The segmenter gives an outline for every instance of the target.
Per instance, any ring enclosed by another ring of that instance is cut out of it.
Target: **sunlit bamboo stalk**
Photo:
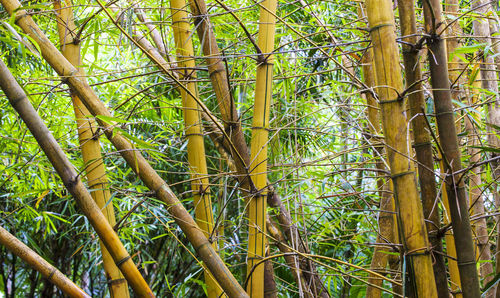
[[[55,285],[65,294],[71,297],[90,297],[62,273],[57,269],[18,239],[2,227],[0,227],[0,244],[6,247],[11,252],[19,257],[35,270],[39,272],[42,276]],[[0,59],[0,64],[4,64],[3,63]]]
[[[24,121],[53,166],[61,178],[65,186],[76,200],[80,208],[96,231],[125,277],[138,296],[143,297],[155,297],[118,237],[82,182],[80,176],[77,172],[60,147],[57,142],[31,104],[22,88],[17,82],[9,71],[6,65],[0,59],[0,87],[4,92],[11,104]],[[68,63],[76,73],[76,69]]]
[[[404,100],[401,96],[403,90],[402,75],[399,63],[399,54],[396,42],[394,19],[391,0],[367,0],[366,5],[371,38],[373,45],[374,65],[377,86],[376,91],[381,108],[382,126],[385,138],[386,148],[394,188],[394,192],[398,217],[398,225],[402,239],[404,260],[406,266],[405,270],[410,274],[410,290],[416,297],[436,297],[437,293],[429,248],[422,207],[417,190],[414,172],[408,158],[409,151],[407,147],[408,138],[406,126],[406,118],[404,114]]]
[[[376,161],[377,174],[377,188],[379,192],[380,201],[379,205],[380,211],[378,215],[378,226],[377,243],[383,243],[386,241],[393,243],[397,243],[397,231],[396,222],[394,214],[395,210],[392,185],[391,181],[386,181],[384,178],[386,168],[382,158],[384,152],[381,137],[382,131],[378,104],[371,90],[365,90],[363,94],[367,104],[366,112],[368,121],[368,130],[371,134],[368,142],[373,143],[374,153]],[[378,245],[374,248],[370,266],[371,270],[385,270],[389,262],[389,258],[393,256],[390,248],[382,245]],[[365,85],[371,88],[375,87],[375,79],[373,71],[373,53],[371,48],[368,48],[362,56],[362,75]],[[383,281],[372,274],[368,281],[368,286],[366,292],[366,297],[374,298],[381,297],[383,291],[372,285],[382,286]],[[365,18],[366,13],[361,3],[358,9],[358,17]]]
[[[114,121],[105,120],[113,117],[88,84],[76,76],[77,69],[66,60],[34,22],[25,10],[20,9],[20,3],[16,0],[0,0],[2,4],[10,14],[16,13],[16,24],[21,28],[38,44],[43,56],[59,75],[65,78],[67,82],[94,116],[104,116],[97,118],[97,122],[101,125],[106,136],[117,149],[131,168],[135,172],[148,188],[154,191],[157,198],[165,203],[168,211],[186,235],[188,239],[213,275],[229,296],[234,297],[247,297],[246,293],[214,250],[204,233],[165,182],[151,166],[144,157],[116,127]]]
[[[443,158],[446,168],[446,190],[448,194],[448,201],[453,232],[457,251],[457,255],[461,284],[464,297],[480,297],[479,281],[476,266],[474,249],[464,182],[455,172],[462,169],[460,152],[454,118],[445,45],[443,27],[441,1],[437,0],[424,1],[424,12],[426,32],[428,36],[427,43],[429,50],[429,59],[431,79],[431,83],[433,90],[436,119],[439,135],[440,145],[443,151]]]
[[[254,111],[252,125],[252,130],[250,164],[250,174],[255,190],[249,198],[248,209],[249,230],[247,264],[247,292],[253,297],[264,297],[264,264],[259,261],[265,257],[266,237],[265,239],[267,206],[267,167],[268,135],[270,109],[272,97],[273,63],[274,59],[272,52],[274,51],[275,19],[277,0],[264,0],[260,5],[258,45],[262,52],[259,56],[256,77]]]
[[[114,226],[116,222],[113,207],[113,203],[109,201],[111,197],[107,180],[105,164],[102,158],[99,139],[96,135],[98,128],[93,117],[75,93],[71,91],[71,96],[76,119],[81,150],[86,172],[86,176],[92,196],[110,224]],[[62,1],[54,0],[54,6],[57,17],[57,26],[62,53],[74,66],[78,68],[79,73],[83,78],[85,73],[83,69],[79,67],[81,65],[80,52],[80,43],[75,39],[77,31],[74,21],[71,0]],[[129,297],[128,285],[126,281],[102,242],[100,244],[102,253],[103,265],[105,271],[111,297]]]
[[[180,88],[180,91],[182,99],[186,138],[188,139],[187,151],[192,183],[193,199],[195,210],[195,218],[198,225],[205,233],[205,235],[212,243],[213,248],[217,250],[217,242],[214,233],[214,222],[207,167],[200,109],[196,101],[190,94],[198,96],[198,92],[196,82],[195,62],[189,20],[186,10],[186,0],[170,0],[171,7],[172,27],[176,46],[177,58],[177,62],[180,74],[180,80],[190,92],[189,95],[184,88]],[[205,281],[207,286],[208,298],[214,298],[224,296],[221,288],[207,270],[205,273]]]

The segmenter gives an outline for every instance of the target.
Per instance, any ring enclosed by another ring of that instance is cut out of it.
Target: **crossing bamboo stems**
[[[447,277],[444,256],[443,258],[442,236],[440,232],[440,216],[439,211],[436,180],[434,173],[434,163],[430,133],[427,129],[427,123],[422,112],[425,108],[425,101],[422,86],[422,77],[419,59],[420,50],[416,48],[418,41],[418,37],[415,18],[415,9],[416,3],[412,0],[401,0],[398,5],[400,16],[401,34],[403,37],[403,57],[405,69],[406,85],[408,96],[408,102],[410,109],[411,124],[414,142],[413,147],[416,153],[416,157],[418,168],[418,179],[420,187],[424,216],[427,221],[428,238],[432,248],[433,267],[438,297],[443,298],[449,298],[449,294]]]
[[[19,257],[35,270],[41,273],[42,276],[55,285],[64,293],[70,297],[90,297],[62,273],[18,239],[2,227],[0,227],[0,244],[6,247],[11,252]]]
[[[86,172],[86,176],[92,196],[112,227],[116,224],[115,216],[112,202],[108,202],[111,197],[108,186],[105,165],[101,153],[101,148],[99,139],[96,135],[98,128],[93,117],[75,93],[71,91],[71,96],[76,119],[81,150]],[[79,42],[76,38],[77,29],[74,22],[74,18],[71,0],[62,1],[54,0],[54,7],[57,17],[57,26],[62,53],[74,66],[78,68],[78,74],[84,77],[84,70],[79,67],[81,65],[80,52],[80,46]],[[102,253],[103,265],[106,275],[108,281],[108,285],[111,297],[129,297],[129,292],[127,283],[111,256],[102,242],[100,244]]]
[[[194,18],[194,23],[200,40],[213,87],[224,124],[225,129],[231,137],[232,143],[235,147],[228,147],[237,169],[239,182],[250,194],[255,187],[251,186],[248,178],[250,155],[241,127],[241,123],[230,90],[230,85],[228,79],[228,75],[223,60],[223,55],[219,49],[207,9],[206,4],[203,0],[189,0],[190,7]],[[290,245],[297,248],[301,252],[306,253],[310,252],[307,245],[302,239],[296,225],[293,222],[289,212],[272,185],[268,185],[268,194],[267,203],[277,211],[276,217],[278,220],[279,226],[283,231],[285,238]],[[297,271],[304,275],[308,282],[306,286],[311,287],[314,293],[319,293],[322,297],[327,295],[321,280],[316,270],[314,263],[299,256],[300,261],[299,264],[302,270]]]
[[[187,151],[192,183],[193,198],[195,209],[195,216],[198,226],[204,231],[207,238],[212,236],[214,228],[214,222],[208,177],[200,108],[195,100],[190,94],[198,96],[196,81],[194,53],[191,37],[190,25],[188,15],[185,10],[186,6],[185,0],[170,0],[171,7],[172,25],[176,47],[177,57],[177,61],[180,73],[180,80],[190,92],[189,95],[184,88],[179,88],[182,98],[185,128],[185,133],[188,140]],[[207,271],[204,278],[207,285],[208,298],[214,298],[223,296],[223,292],[218,284]],[[212,243],[213,248],[217,249],[217,241],[210,239]]]
[[[417,297],[436,297],[437,293],[428,242],[422,207],[417,190],[414,172],[408,158],[409,151],[407,147],[408,141],[406,127],[406,119],[404,113],[404,103],[401,97],[403,90],[402,75],[399,63],[399,55],[396,40],[391,0],[367,0],[366,4],[370,33],[373,45],[374,65],[377,86],[376,91],[381,108],[382,126],[385,138],[386,148],[394,189],[399,228],[403,245],[403,254],[405,259],[406,269],[410,278],[410,291]]]
[[[464,183],[460,176],[453,173],[462,169],[460,152],[454,118],[445,45],[443,28],[441,4],[439,0],[430,0],[424,3],[424,9],[425,25],[428,36],[427,43],[429,50],[429,59],[431,79],[431,83],[433,90],[436,119],[439,135],[440,145],[443,151],[443,158],[447,174],[445,179],[451,220],[456,247],[461,284],[464,297],[480,297],[479,280],[476,267],[474,247]]]
[[[259,4],[260,9],[258,45],[262,52],[258,55],[256,78],[254,110],[252,125],[250,164],[250,176],[256,191],[249,197],[248,210],[249,232],[247,262],[247,292],[253,297],[264,297],[264,263],[259,261],[265,257],[266,237],[265,239],[267,204],[267,150],[269,121],[272,96],[273,64],[274,58],[272,54],[274,50],[275,24],[275,15],[278,1],[272,0],[265,0]]]
[[[0,61],[0,87],[4,92],[11,104],[21,117],[57,172],[61,178],[65,186],[76,200],[80,208],[96,231],[108,250],[112,256],[114,261],[138,296],[143,297],[155,297],[150,289],[118,237],[82,182],[80,176],[77,172],[60,147],[57,142],[31,104],[24,91],[14,78],[3,61]],[[68,61],[69,65],[76,71]]]
[[[116,127],[116,123],[97,117],[97,121],[102,128],[106,136],[117,149],[128,164],[149,189],[155,192],[156,197],[165,203],[170,214],[183,231],[205,264],[228,295],[232,297],[248,297],[245,292],[215,251],[202,231],[166,183],[151,166],[144,157]],[[10,14],[16,12],[16,24],[39,45],[43,57],[54,69],[68,83],[91,113],[95,116],[103,116],[108,119],[113,117],[88,84],[77,75],[77,69],[66,60],[34,22],[25,10],[20,9],[20,3],[16,0],[0,0],[2,4]]]

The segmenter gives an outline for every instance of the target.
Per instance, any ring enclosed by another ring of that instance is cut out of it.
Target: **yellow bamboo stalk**
[[[249,231],[247,265],[247,291],[251,297],[264,297],[264,262],[256,266],[265,256],[265,244],[267,197],[267,151],[270,105],[272,98],[273,58],[275,28],[277,0],[264,0],[260,5],[258,45],[261,51],[258,61],[256,76],[254,111],[252,126],[250,165],[250,175],[253,185],[257,191],[250,197],[248,205]]]
[[[81,150],[86,172],[86,177],[88,182],[92,197],[105,216],[110,225],[114,226],[116,223],[112,202],[108,202],[111,197],[107,182],[106,169],[102,157],[99,139],[94,135],[97,131],[97,126],[92,116],[75,93],[71,91],[71,96],[76,119]],[[54,0],[53,3],[57,18],[57,26],[62,53],[74,66],[78,68],[78,74],[83,77],[85,73],[83,69],[79,67],[81,65],[79,40],[74,39],[77,31],[74,21],[74,15],[72,9],[72,0],[67,0],[62,2],[58,0]],[[129,297],[128,285],[103,243],[100,240],[100,245],[102,253],[103,265],[106,275],[108,281],[108,285],[111,297]]]
[[[155,170],[151,166],[145,158],[116,127],[116,123],[97,117],[97,121],[102,128],[106,136],[131,168],[147,187],[155,192],[156,197],[165,203],[170,214],[183,231],[205,264],[229,296],[234,297],[249,297],[245,292],[213,248],[203,232],[170,188]],[[22,9],[20,3],[16,0],[0,0],[0,2],[9,14],[16,14],[16,24],[37,43],[44,59],[50,64],[59,75],[63,77],[74,90],[88,109],[94,116],[103,116],[107,118],[112,118],[111,114],[89,85],[79,77],[75,75],[77,70],[55,47],[36,24],[28,13]],[[110,13],[99,0],[98,2],[108,15]]]
[[[371,145],[374,147],[374,155],[376,155],[376,168],[381,171],[377,171],[377,188],[379,192],[380,201],[378,219],[378,228],[377,243],[382,243],[385,241],[392,243],[397,243],[397,228],[394,214],[395,208],[394,203],[392,183],[385,181],[384,177],[386,168],[381,157],[383,153],[383,145],[381,141],[382,128],[380,122],[380,116],[378,104],[374,95],[370,90],[366,90],[363,94],[367,104],[366,114],[368,119],[368,128],[371,135],[369,139],[370,143],[379,143]],[[388,266],[391,249],[385,246],[381,245],[375,247],[373,252],[370,269],[384,271]],[[370,88],[375,87],[375,79],[373,71],[373,53],[371,48],[368,48],[362,57],[362,68],[363,82]],[[366,293],[366,297],[372,298],[381,297],[382,293],[381,288],[383,280],[372,274],[369,278]],[[361,4],[357,11],[360,18],[365,18],[365,12]]]
[[[400,95],[403,89],[402,75],[399,63],[400,59],[396,41],[394,21],[391,0],[366,0],[366,6],[371,38],[373,44],[374,62],[377,86],[376,90],[381,110],[383,131],[385,136],[386,147],[394,190],[398,215],[398,225],[402,239],[406,266],[411,280],[411,291],[418,297],[436,297],[437,295],[428,242],[422,207],[417,190],[414,171],[408,158],[409,152],[407,142],[406,119],[404,113],[404,102]]]
[[[198,96],[198,92],[196,82],[195,61],[188,15],[185,9],[186,5],[185,0],[171,0],[172,27],[176,46],[177,60],[180,76],[180,80],[185,88],[179,88],[181,94],[183,106],[185,129],[186,136],[188,140],[187,150],[188,156],[188,161],[190,169],[196,221],[200,228],[205,232],[205,236],[211,240],[213,248],[217,250],[217,241],[212,238],[214,230],[214,223],[207,168],[200,109],[196,99],[190,95]],[[213,298],[220,297],[224,295],[222,290],[209,271],[205,271],[205,280],[207,287],[208,297]],[[186,93],[186,89],[190,91]]]
[[[55,285],[64,293],[70,297],[90,297],[62,273],[39,255],[2,227],[0,227],[0,244],[4,246],[15,255],[19,257],[35,270],[41,273],[42,276]]]

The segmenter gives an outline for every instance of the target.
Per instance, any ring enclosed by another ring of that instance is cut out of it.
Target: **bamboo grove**
[[[4,297],[436,297],[500,297],[500,104],[499,91],[500,51],[498,2],[449,0],[280,1],[268,0],[79,1],[75,0],[34,1],[0,0],[0,241],[0,291]]]

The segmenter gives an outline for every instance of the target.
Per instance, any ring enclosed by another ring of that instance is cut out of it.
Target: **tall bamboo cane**
[[[94,135],[97,131],[97,127],[95,121],[90,113],[75,93],[71,91],[71,96],[77,124],[80,144],[88,181],[92,196],[110,224],[114,226],[116,222],[112,202],[108,202],[111,197],[108,186],[105,165],[101,153],[101,149],[99,139]],[[54,6],[57,16],[57,27],[63,55],[78,69],[79,75],[84,76],[84,70],[78,67],[81,65],[80,52],[80,44],[75,38],[77,31],[74,21],[71,0],[67,0],[62,3],[58,0],[54,0]],[[129,292],[127,283],[114,261],[102,242],[100,242],[104,269],[105,270],[111,297],[129,297]]]
[[[35,270],[41,273],[42,276],[55,285],[64,293],[70,297],[91,297],[76,285],[61,272],[18,239],[2,227],[0,227],[0,244],[6,247],[11,252],[19,257]],[[0,64],[4,63],[0,59]]]
[[[438,199],[431,140],[431,136],[427,128],[427,123],[422,112],[425,108],[425,101],[421,83],[422,77],[419,59],[420,52],[417,48],[418,38],[415,17],[415,1],[411,0],[403,0],[398,3],[400,15],[401,34],[404,40],[403,49],[403,56],[405,69],[406,85],[410,110],[411,122],[414,140],[413,148],[415,149],[418,168],[418,176],[421,192],[421,196],[424,214],[427,221],[427,228],[429,240],[432,247],[433,268],[434,272],[438,297],[443,298],[449,298],[449,293],[445,262],[443,257],[442,236],[440,232],[440,216],[437,204]]]
[[[166,183],[151,166],[141,153],[137,151],[116,127],[112,121],[97,117],[98,124],[102,126],[106,136],[117,149],[128,164],[149,189],[153,190],[158,199],[162,200],[167,206],[168,211],[186,235],[188,239],[218,282],[230,297],[247,297],[247,295],[212,247],[205,235]],[[2,4],[10,14],[16,13],[16,24],[20,27],[38,44],[43,56],[59,75],[63,77],[94,116],[104,116],[109,119],[111,114],[86,82],[75,76],[77,69],[66,60],[34,22],[25,10],[20,9],[20,3],[16,0],[0,0]]]
[[[459,77],[461,70],[461,61],[459,55],[449,56],[453,51],[459,47],[459,41],[456,36],[460,35],[462,32],[459,22],[454,22],[447,30],[448,35],[446,40],[448,60],[449,75],[451,83],[452,82],[456,84],[452,90],[453,94],[460,96],[460,88],[461,80]],[[451,292],[458,298],[462,298],[460,277],[456,257],[456,251],[454,239],[451,231],[445,234],[446,252],[449,257],[448,260],[448,266],[451,284]],[[459,9],[459,5],[458,0],[445,0],[445,12],[454,15],[458,15]],[[449,224],[450,214],[447,196],[447,192],[443,191],[442,197],[445,216],[444,217],[444,223],[445,225]],[[445,173],[446,171],[442,162],[440,162],[441,173]]]
[[[256,191],[251,195],[248,205],[249,231],[247,265],[247,292],[253,297],[264,297],[264,263],[259,261],[265,257],[265,249],[266,243],[265,234],[266,230],[267,192],[267,149],[270,107],[272,96],[273,62],[274,58],[272,54],[274,50],[275,22],[275,16],[277,5],[277,0],[264,0],[260,5],[258,45],[262,53],[259,55],[256,76],[254,111],[252,126],[250,169],[251,178]]]
[[[398,225],[402,239],[406,269],[410,276],[412,291],[416,297],[436,297],[437,295],[429,247],[421,203],[419,199],[414,173],[408,158],[406,119],[404,113],[404,100],[401,96],[403,86],[394,26],[394,20],[391,1],[385,0],[367,0],[366,5],[374,56],[377,87],[376,90],[381,107],[382,125],[385,137],[386,147],[391,173],[396,201],[396,209],[398,213]]]
[[[138,296],[145,297],[154,297],[154,296],[123,245],[114,231],[82,182],[80,176],[75,170],[73,166],[64,153],[29,101],[24,91],[14,78],[3,61],[0,61],[0,87],[4,92],[11,104],[21,117],[45,153],[64,183],[65,186],[77,201],[80,207],[112,256],[114,261],[121,271]]]
[[[424,1],[424,11],[426,30],[428,35],[427,44],[429,48],[429,59],[431,78],[431,82],[433,89],[435,111],[441,146],[443,150],[443,157],[446,167],[447,175],[445,180],[452,225],[456,246],[460,277],[464,297],[480,297],[479,281],[477,273],[473,242],[464,183],[460,176],[453,173],[462,169],[460,152],[454,119],[445,46],[444,35],[440,27],[444,27],[441,4],[439,0]]]
[[[377,179],[377,188],[379,192],[380,202],[379,204],[380,212],[378,216],[378,228],[377,243],[384,243],[386,240],[390,244],[397,243],[397,228],[394,214],[395,208],[394,203],[392,183],[384,180],[386,168],[382,158],[384,152],[381,140],[382,129],[380,123],[380,115],[376,99],[370,90],[366,90],[363,94],[366,100],[367,106],[366,112],[368,120],[368,129],[371,135],[368,141],[374,143],[374,154],[376,157]],[[390,247],[376,245],[374,249],[370,266],[371,270],[385,270],[389,262],[389,258],[398,257],[391,253]],[[373,52],[371,48],[368,48],[362,57],[362,74],[364,83],[370,88],[375,87],[375,79],[373,71]],[[378,287],[370,286],[373,285],[382,286],[383,280],[371,274],[365,296],[372,298],[381,297],[382,292]],[[358,9],[358,14],[360,18],[365,18],[365,13],[364,9],[361,5]]]
[[[188,15],[186,11],[186,0],[170,0],[171,7],[172,25],[176,47],[177,55],[177,61],[180,72],[180,79],[186,89],[191,90],[189,95],[184,88],[180,88],[184,111],[184,119],[186,136],[188,140],[187,151],[192,183],[193,198],[195,209],[195,215],[196,221],[200,228],[205,232],[205,236],[211,240],[213,248],[217,249],[217,240],[209,238],[213,236],[214,223],[207,168],[200,109],[196,101],[190,94],[197,96],[198,92],[195,80],[196,79],[194,53],[191,37],[190,27]],[[221,297],[223,293],[219,285],[210,274],[206,270],[205,279],[209,298]]]
[[[475,166],[470,170],[468,188],[471,214],[480,217],[471,223],[475,236],[476,254],[482,262],[480,265],[480,276],[488,283],[493,277],[493,269],[488,230],[486,220],[484,216],[485,210],[483,195],[480,187],[482,183],[481,174],[481,167]],[[481,141],[477,131],[472,122],[470,116],[466,115],[465,122],[465,126],[468,138],[467,141],[468,152],[470,165],[473,166],[480,161],[481,157],[480,149],[474,147],[480,146]],[[469,97],[469,105],[473,105],[477,102],[480,95],[479,89],[481,88],[481,73],[478,73],[476,78],[471,87],[471,93]],[[494,286],[486,293],[486,297],[496,297],[495,288]]]

